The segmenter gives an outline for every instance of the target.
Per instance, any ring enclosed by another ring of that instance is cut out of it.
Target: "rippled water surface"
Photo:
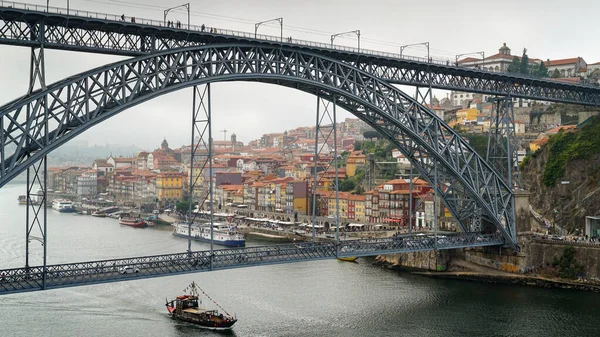
[[[0,336],[217,336],[222,334],[199,329],[193,326],[171,320],[166,314],[164,300],[179,294],[193,279],[228,311],[240,318],[230,335],[239,336],[543,336],[600,336],[600,294],[430,279],[381,269],[372,265],[373,260],[360,258],[358,264],[332,260],[257,267],[156,278],[152,279],[0,296]],[[187,240],[171,236],[171,232],[152,229],[136,229],[120,226],[116,220],[57,213],[48,209],[48,263],[55,263],[178,252],[187,249]],[[24,185],[9,185],[0,189],[0,268],[24,266],[25,207],[17,205],[17,196],[24,193]],[[40,263],[40,244],[32,242],[32,264]],[[207,244],[193,242],[193,249],[209,249]],[[266,244],[262,242],[248,242],[252,245]]]

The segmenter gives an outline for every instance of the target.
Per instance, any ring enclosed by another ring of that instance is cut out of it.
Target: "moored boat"
[[[103,218],[107,216],[107,214],[105,212],[101,211],[96,211],[91,213],[91,216],[97,217],[101,217]]]
[[[71,201],[62,199],[57,199],[59,200],[54,200],[52,204],[52,209],[62,213],[71,213],[76,211]]]
[[[119,219],[119,224],[138,228],[143,228],[147,227],[147,223],[141,219],[139,218],[123,217]]]
[[[213,300],[194,282],[189,285],[184,292],[189,290],[189,294],[177,296],[175,300],[167,301],[166,307],[172,318],[195,324],[200,327],[215,330],[230,330],[238,319],[228,313]],[[199,297],[200,290],[207,298],[218,306],[223,312],[222,314],[217,310],[204,308],[200,307],[201,301]]]
[[[26,205],[27,203],[27,196],[25,195],[19,195],[18,199],[18,203],[21,205]]]
[[[342,261],[355,262],[359,258],[357,257],[339,257],[338,260]]]
[[[245,247],[245,239],[243,234],[237,231],[237,227],[224,223],[214,223],[213,230],[213,243],[220,245],[231,247]],[[193,240],[204,242],[211,242],[211,232],[209,224],[200,226],[195,224],[191,226],[191,235],[189,235],[188,224],[184,223],[179,223],[177,224],[173,224],[174,228],[173,235],[185,238],[190,238]]]

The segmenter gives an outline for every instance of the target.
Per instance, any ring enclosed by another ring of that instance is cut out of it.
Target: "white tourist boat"
[[[52,204],[52,208],[57,211],[63,213],[68,213],[75,212],[75,210],[71,201],[62,199],[57,199],[59,200],[54,200]]]
[[[232,247],[245,247],[245,239],[243,234],[237,231],[237,227],[224,223],[214,223],[213,230],[213,242],[220,245]],[[211,242],[211,231],[209,225],[201,225],[193,224],[191,227],[191,239],[203,242]],[[178,223],[173,225],[174,228],[173,235],[186,238],[190,237],[187,223]]]

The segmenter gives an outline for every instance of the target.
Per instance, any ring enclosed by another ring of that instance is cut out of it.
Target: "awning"
[[[365,225],[363,224],[349,224],[350,227],[362,227]]]

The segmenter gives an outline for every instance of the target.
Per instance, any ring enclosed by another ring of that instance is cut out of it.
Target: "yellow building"
[[[365,221],[366,217],[365,216],[365,207],[366,195],[351,195],[348,199],[348,213],[349,219],[360,221]]]
[[[356,175],[357,166],[365,165],[366,161],[366,156],[360,151],[352,151],[348,157],[346,159],[346,174],[348,177],[352,177]]]
[[[183,183],[184,175],[180,173],[170,172],[165,172],[157,175],[156,180],[156,189],[158,201],[162,204],[177,201],[182,199]]]
[[[191,173],[193,177],[192,183],[194,184],[194,189],[193,193],[196,198],[203,198],[206,193],[207,189],[207,187],[203,185],[205,181],[203,173],[201,167],[197,167],[195,163],[192,173],[191,171]]]
[[[529,147],[532,152],[536,152],[537,151],[544,145],[548,142],[549,138],[550,137],[542,137],[544,138],[537,139],[537,140],[530,143],[529,142]]]
[[[468,108],[466,109],[462,109],[458,111],[457,110],[456,117],[457,123],[463,125],[467,124],[476,123],[477,117],[478,113],[479,115],[479,110],[475,108]]]
[[[339,192],[339,203],[340,219],[349,219],[349,215],[348,213],[349,209],[348,204],[348,200],[352,195],[348,192]],[[332,216],[335,217],[336,213],[336,196],[334,191],[328,194],[328,216]]]

